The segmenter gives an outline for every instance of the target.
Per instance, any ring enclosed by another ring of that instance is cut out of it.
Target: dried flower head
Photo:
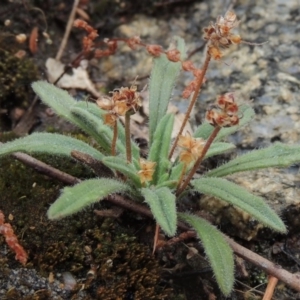
[[[212,107],[212,108],[208,110],[205,117],[208,122],[212,125],[214,126],[225,127],[230,127],[238,124],[239,122],[238,110],[238,106],[235,102],[234,96],[233,93],[226,93],[226,94],[219,96],[218,97],[216,103]]]
[[[154,173],[155,171],[156,162],[154,162],[148,161],[144,159],[140,159],[139,162],[141,170],[138,173],[139,176],[142,184],[146,182],[151,181]]]
[[[148,52],[150,54],[155,57],[158,57],[164,52],[162,47],[159,45],[148,45],[147,44],[146,49]]]
[[[186,136],[181,135],[179,136],[178,145],[180,147],[184,149],[181,152],[179,157],[180,161],[184,162],[184,163],[188,164],[191,162],[196,161],[201,154],[206,141],[200,138],[193,138],[190,133],[187,133]]]
[[[195,70],[196,68],[193,63],[192,61],[183,61],[182,64],[182,69],[185,71],[191,71],[191,72]]]
[[[202,75],[203,73],[201,69],[194,68],[192,69],[191,70],[195,78],[194,80],[193,80],[187,85],[182,93],[182,97],[185,99],[189,98],[192,93],[196,90],[197,85],[199,81],[199,79]],[[206,82],[206,78],[203,78],[202,81],[204,83]],[[190,67],[192,68],[192,66],[188,66],[186,63],[185,67],[190,68]]]
[[[119,89],[115,89],[112,93],[112,97],[102,97],[96,100],[96,104],[102,109],[109,111],[104,117],[105,124],[110,125],[114,125],[119,116],[124,116],[127,112],[131,111],[132,112],[136,112],[141,106],[141,101],[139,92],[137,92],[137,86],[131,86],[130,88],[126,87],[123,87]]]
[[[134,50],[139,46],[141,45],[141,40],[139,36],[133,36],[135,37],[130,38],[127,40],[125,40],[126,44],[132,49]]]
[[[117,89],[113,91],[112,100],[118,108],[118,106],[122,103],[123,110],[122,108],[119,113],[120,115],[124,115],[127,111],[131,110],[131,111],[135,112],[140,108],[142,104],[141,101],[140,94],[137,90],[137,86],[131,86],[130,88],[126,87],[125,88],[123,87],[119,89]],[[125,105],[123,108],[123,104]]]
[[[217,60],[221,58],[222,54],[219,48],[226,48],[233,44],[239,44],[241,41],[241,37],[231,32],[233,28],[237,27],[239,22],[237,20],[235,13],[231,11],[227,11],[224,17],[220,16],[218,17],[216,23],[212,23],[207,27],[204,28],[204,39],[210,42],[208,50],[213,59]]]

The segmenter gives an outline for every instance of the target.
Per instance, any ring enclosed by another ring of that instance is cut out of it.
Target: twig
[[[21,119],[18,123],[13,130],[13,132],[19,136],[21,136],[27,134],[30,130],[34,124],[35,122],[33,113],[35,106],[38,102],[38,98],[39,97],[35,96],[31,104]]]
[[[79,1],[80,0],[74,0],[74,1],[71,13],[69,17],[69,18],[65,32],[62,40],[58,51],[56,56],[56,60],[60,60],[63,53],[65,49],[69,35],[73,26],[75,16],[77,7],[78,7]]]
[[[127,162],[130,163],[131,163],[132,159],[131,142],[130,122],[130,112],[127,112],[125,115],[125,131],[126,149],[126,154]]]
[[[271,300],[274,292],[274,290],[277,284],[278,280],[279,279],[273,276],[269,276],[268,280],[268,284],[263,298],[262,300]]]
[[[238,244],[228,237],[226,235],[225,237],[227,241],[235,253],[239,256],[243,258],[252,263],[269,274],[277,278],[295,290],[300,291],[300,274],[293,274],[283,269],[282,269],[280,265],[275,264],[261,256],[242,246]]]
[[[267,273],[277,278],[295,290],[300,292],[300,275],[291,273],[286,270],[282,269],[280,265],[275,264],[261,256],[240,245],[227,236],[223,235],[226,240],[236,254],[258,267]],[[81,181],[79,179],[60,171],[41,162],[25,154],[17,153],[12,155],[27,165],[28,165],[51,177],[59,179],[68,184],[75,184]],[[107,201],[127,209],[131,210],[148,217],[153,218],[151,211],[143,205],[128,199],[119,195],[113,195],[108,197],[107,196]],[[189,230],[188,237],[197,237],[196,233],[192,234],[192,232],[187,225],[186,225],[178,221],[178,227],[185,231]]]
[[[13,154],[12,155],[12,156],[21,162],[39,172],[48,176],[52,178],[57,179],[64,183],[71,185],[75,184],[80,182],[81,180],[57,169],[53,167],[46,164],[39,160],[34,158],[31,156],[24,153],[17,152]],[[3,143],[0,142],[0,147]]]

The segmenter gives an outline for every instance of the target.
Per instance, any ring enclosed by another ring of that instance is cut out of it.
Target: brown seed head
[[[150,54],[155,57],[159,57],[163,52],[163,48],[159,45],[148,45],[147,44],[146,49],[148,52]]]
[[[225,94],[217,97],[217,100],[214,106],[206,112],[206,116],[205,117],[208,122],[212,125],[214,126],[225,127],[230,127],[239,124],[238,107],[235,101],[233,93],[227,93]]]

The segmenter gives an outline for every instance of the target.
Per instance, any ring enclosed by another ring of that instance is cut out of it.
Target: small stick
[[[279,279],[273,276],[269,276],[268,280],[268,284],[263,298],[262,300],[271,300],[274,292],[274,290],[277,284],[278,280]]]
[[[113,126],[113,137],[112,141],[111,154],[112,156],[116,156],[116,144],[118,136],[118,125],[116,121]]]
[[[130,112],[126,112],[125,117],[125,130],[126,148],[126,154],[127,162],[129,162],[129,164],[132,160],[131,141],[131,137],[130,124]]]
[[[19,152],[17,152],[12,154],[12,158],[13,157],[28,166],[39,172],[48,176],[52,178],[57,179],[64,183],[71,185],[75,184],[81,181],[81,180],[57,169],[44,163],[41,161],[32,157],[32,156]],[[3,143],[0,142],[0,147]]]
[[[159,236],[160,227],[157,223],[156,225],[154,238],[153,249],[153,250],[152,254],[154,254],[156,250],[157,246],[157,244]]]
[[[73,6],[69,18],[64,35],[62,40],[58,51],[55,59],[59,61],[65,49],[67,42],[69,36],[73,25],[77,7],[78,7],[79,1],[80,0],[74,0]]]

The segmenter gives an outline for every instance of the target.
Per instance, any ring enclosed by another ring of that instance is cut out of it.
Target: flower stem
[[[208,53],[206,53],[206,57],[203,66],[201,75],[198,80],[192,99],[190,102],[180,129],[175,140],[171,150],[169,154],[169,160],[172,157],[178,142],[179,138],[179,137],[182,133],[190,116],[190,115],[198,97],[201,87],[204,81],[204,77],[206,73],[211,59],[211,55]]]
[[[185,189],[191,180],[198,169],[211,145],[213,141],[219,132],[221,128],[222,127],[216,126],[206,142],[201,153],[201,154],[195,163],[192,169],[183,183],[177,190],[176,195],[179,196]]]
[[[132,160],[131,143],[130,123],[130,112],[127,112],[125,115],[125,129],[126,147],[126,154],[127,162],[131,162]]]
[[[111,152],[112,156],[115,156],[116,154],[116,145],[118,133],[118,131],[117,120],[114,124],[113,131],[113,136],[112,143]]]
[[[177,189],[178,191],[182,182],[187,169],[187,165],[185,163],[184,165],[180,176],[180,180],[179,178],[177,185]]]

